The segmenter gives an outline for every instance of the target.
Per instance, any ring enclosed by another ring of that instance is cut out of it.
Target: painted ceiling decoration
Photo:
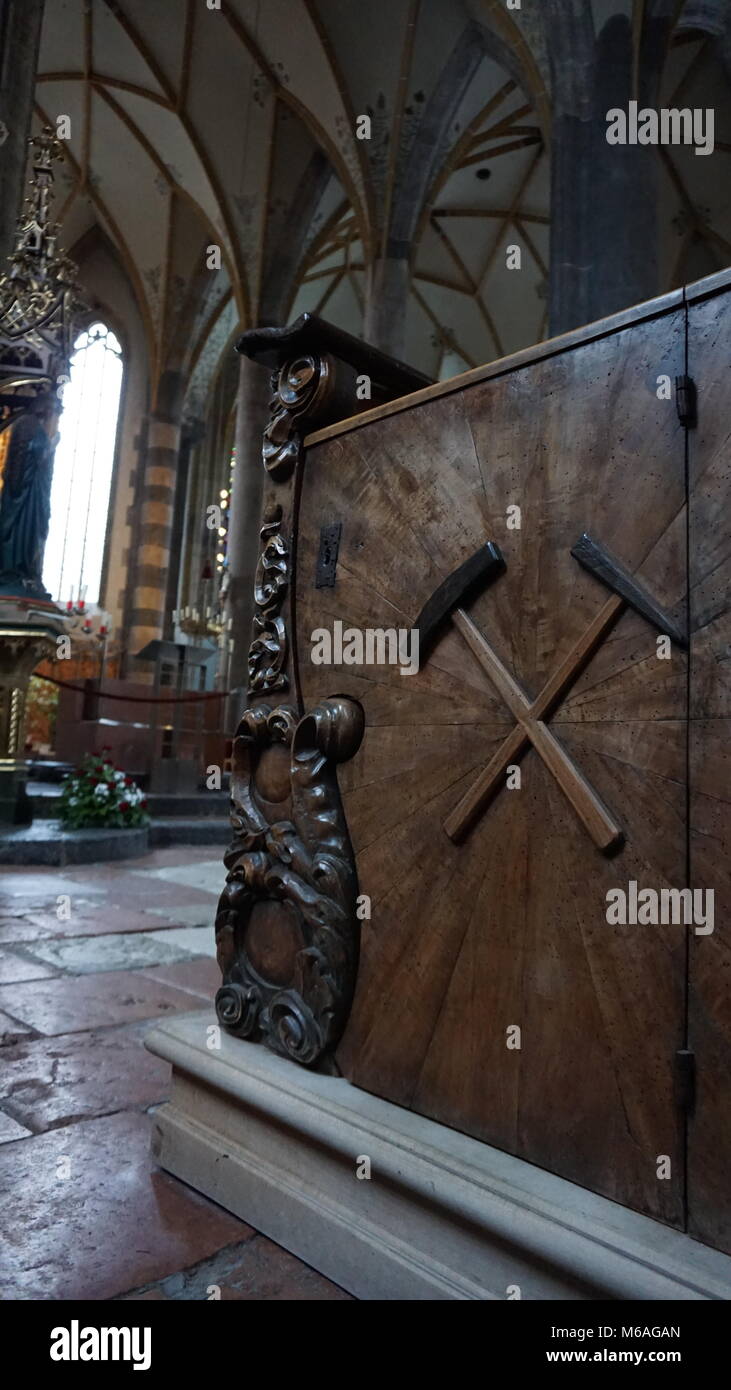
[[[527,345],[546,335],[550,224],[551,1],[510,11],[501,0],[282,0],[221,0],[220,11],[194,0],[47,0],[42,38],[36,111],[38,124],[72,119],[58,205],[65,248],[71,252],[97,224],[113,244],[135,294],[146,336],[152,397],[164,370],[178,370],[188,383],[188,411],[202,411],[212,380],[242,327],[287,321],[307,307],[355,334],[365,334],[370,279],[384,259],[406,266],[408,293],[401,335],[403,357],[429,374],[445,376]],[[662,152],[661,269],[665,288],[728,262],[731,245],[731,203],[725,185],[714,189],[712,206],[693,152],[682,148]],[[627,0],[639,60],[649,21],[676,22],[661,81],[662,101],[728,105],[720,96],[729,79],[727,23],[714,0]],[[592,0],[595,26],[622,5]],[[517,276],[506,267],[509,246],[519,246],[523,272]],[[357,120],[370,117],[371,139],[357,139]],[[717,147],[731,151],[731,130],[717,129]],[[207,251],[220,246],[221,269],[208,269]]]

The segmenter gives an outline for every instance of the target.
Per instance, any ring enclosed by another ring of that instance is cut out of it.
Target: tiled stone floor
[[[143,1036],[158,1017],[200,1008],[217,987],[212,924],[223,869],[208,847],[159,850],[138,861],[79,867],[0,870],[0,1230],[0,1299],[155,1299],[346,1300],[350,1296],[265,1237],[153,1165],[149,1151],[151,1111],[167,1098],[170,1068],[143,1048]]]

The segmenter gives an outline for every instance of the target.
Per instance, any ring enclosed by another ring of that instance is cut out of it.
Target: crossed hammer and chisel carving
[[[599,850],[609,853],[623,843],[623,830],[545,722],[576,679],[621,612],[629,605],[681,648],[688,647],[685,634],[621,562],[585,533],[570,552],[575,559],[613,592],[535,699],[531,700],[504,665],[493,648],[462,606],[478,587],[491,582],[507,569],[499,548],[490,541],[443,581],[424,607],[414,625],[419,632],[419,650],[422,655],[447,618],[459,630],[514,717],[516,725],[444,823],[445,831],[455,843],[462,839],[499,788],[509,767],[532,745],[558,783]]]

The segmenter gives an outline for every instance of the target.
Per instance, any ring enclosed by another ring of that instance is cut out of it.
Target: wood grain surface
[[[684,886],[686,869],[687,654],[673,648],[671,660],[658,660],[655,628],[627,608],[598,643],[585,638],[611,596],[569,553],[585,529],[609,548],[681,624],[686,624],[685,439],[672,400],[657,399],[657,378],[684,372],[685,312],[675,297],[652,318],[630,316],[610,335],[577,339],[576,345],[325,439],[307,451],[299,512],[296,617],[299,675],[305,704],[338,692],[358,697],[365,709],[366,731],[361,750],[341,774],[343,799],[357,860],[360,891],[371,898],[372,918],[364,922],[356,1002],[337,1057],[344,1073],[357,1085],[512,1152],[671,1224],[684,1222],[684,1119],[673,1098],[674,1055],[685,1039],[686,933],[679,927],[607,926],[606,892],[636,879],[643,887]],[[408,628],[438,585],[488,539],[501,546],[508,569],[468,605],[470,618],[531,701],[550,681],[561,687],[563,662],[586,639],[586,664],[546,718],[551,735],[625,833],[625,846],[612,858],[599,851],[555,778],[531,745],[521,756],[521,789],[500,788],[460,845],[448,839],[443,823],[516,725],[515,717],[459,630],[448,625],[416,676],[401,676],[397,667],[319,666],[310,662],[311,633],[340,619],[346,628]],[[343,527],[334,588],[314,588],[320,527],[340,521]],[[521,506],[521,530],[507,528],[508,507]],[[507,1048],[508,1028],[521,1028],[521,1050]],[[671,1158],[671,1178],[656,1176],[660,1155]]]
[[[698,389],[698,428],[689,435],[691,668],[690,778],[690,883],[695,888],[715,891],[715,926],[712,935],[690,935],[689,1041],[696,1054],[697,1102],[689,1127],[688,1174],[689,1231],[698,1238],[731,1251],[731,851],[731,543],[731,293],[689,305],[689,364]]]

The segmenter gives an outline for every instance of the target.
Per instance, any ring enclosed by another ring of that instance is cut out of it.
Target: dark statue
[[[0,498],[0,594],[21,596],[46,600],[50,598],[42,583],[42,563],[49,526],[54,445],[37,413],[28,412],[13,424],[5,463]]]

